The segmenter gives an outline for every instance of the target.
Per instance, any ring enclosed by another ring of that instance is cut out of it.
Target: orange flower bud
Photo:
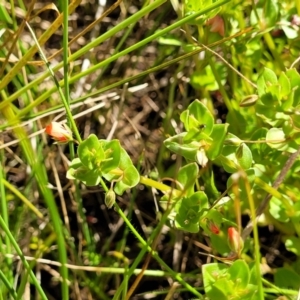
[[[64,125],[57,122],[51,122],[51,124],[47,125],[45,129],[45,132],[49,135],[55,140],[62,143],[67,142],[72,140],[72,135],[71,130],[66,126],[68,125]]]
[[[229,227],[228,230],[228,244],[231,250],[239,254],[243,248],[244,244],[242,239],[240,235],[236,229],[237,228],[232,227]]]
[[[210,232],[212,232],[212,233],[217,235],[218,234],[220,233],[220,229],[218,225],[216,224],[211,220],[207,220],[207,221],[206,225]]]
[[[218,15],[216,15],[216,16],[210,19],[206,22],[206,24],[211,26],[210,32],[216,32],[218,33],[223,37],[225,33],[225,29],[224,20]]]

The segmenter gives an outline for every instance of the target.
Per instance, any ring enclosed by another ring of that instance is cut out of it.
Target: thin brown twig
[[[196,44],[201,47],[202,47],[216,56],[221,60],[230,68],[236,73],[243,79],[251,85],[252,87],[257,88],[257,85],[252,82],[251,80],[246,77],[234,67],[225,59],[219,54],[207,46],[203,44],[198,42],[197,39],[192,36],[191,37],[191,38],[195,44]],[[248,28],[244,31],[247,32],[253,28]],[[185,34],[187,34],[186,31],[181,29]]]

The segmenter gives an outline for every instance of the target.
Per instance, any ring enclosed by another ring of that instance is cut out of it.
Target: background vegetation
[[[0,299],[290,299],[299,299],[300,266],[299,187],[300,101],[299,48],[300,2],[269,0],[265,1],[205,0],[108,1],[99,4],[95,1],[16,1],[0,0],[0,158],[1,162],[0,183]],[[67,123],[68,127],[61,127],[63,138],[58,138],[50,126],[51,122]]]

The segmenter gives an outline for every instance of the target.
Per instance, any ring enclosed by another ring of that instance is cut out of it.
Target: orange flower
[[[225,29],[224,20],[218,15],[216,15],[216,16],[210,19],[206,22],[206,24],[211,26],[210,32],[216,32],[218,33],[223,37],[225,33]]]
[[[231,250],[239,254],[243,248],[244,244],[242,239],[240,235],[236,229],[237,228],[231,227],[229,227],[228,230],[228,244]]]
[[[51,122],[51,124],[47,125],[45,129],[45,132],[52,137],[55,141],[63,143],[66,142],[73,140],[71,130],[66,126],[68,125],[57,123],[59,122]]]

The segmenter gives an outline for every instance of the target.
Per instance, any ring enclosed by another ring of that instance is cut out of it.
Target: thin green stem
[[[221,0],[194,14],[188,16],[161,30],[157,32],[128,48],[122,51],[100,63],[93,66],[87,70],[80,73],[76,75],[70,79],[70,84],[89,74],[96,71],[102,67],[131,52],[142,47],[143,46],[163,35],[171,31],[200,16],[232,0]],[[125,20],[121,24],[125,23],[126,27],[130,25],[132,22],[136,22],[136,21],[143,16],[138,15],[144,10],[143,8],[140,12]],[[157,0],[145,8],[145,10],[150,10],[150,11],[165,2],[165,0]],[[109,36],[113,35],[119,31],[118,25],[111,30],[113,32],[108,31],[107,34]],[[73,55],[75,56],[70,56],[70,60],[77,59],[82,54],[77,52]],[[106,34],[102,36],[103,41],[107,39]],[[83,48],[80,51],[84,52],[88,51]],[[90,45],[87,46],[90,48]],[[152,5],[154,6],[152,9]]]
[[[74,133],[78,142],[81,142],[81,137],[78,130],[72,114],[70,108],[69,90],[68,75],[68,20],[69,16],[68,9],[68,5],[69,1],[67,0],[62,1],[63,23],[63,57],[64,91],[65,93],[63,94],[54,75],[54,72],[52,75],[53,78],[55,78],[55,83],[59,91],[62,100],[65,107],[67,116],[68,124]],[[64,284],[62,286],[62,300],[69,300],[69,289],[67,284],[68,276],[68,270],[69,269],[65,268],[65,272],[62,273],[62,279]],[[71,159],[75,157],[74,147],[74,143],[72,141],[69,145],[71,155]],[[50,68],[49,63],[47,65],[49,70]]]
[[[9,217],[7,203],[5,187],[5,178],[4,180],[5,175],[4,171],[5,169],[3,166],[0,170],[0,186],[1,206],[1,214],[6,225],[9,226]],[[6,259],[7,266],[5,267],[7,271],[7,279],[10,283],[11,285],[13,282],[13,276],[11,268],[12,263],[12,259]],[[5,244],[5,248],[1,247],[3,252],[7,253],[11,253],[11,244],[9,239],[5,234],[4,238]],[[1,150],[0,157],[0,161],[2,167],[3,157],[3,153]],[[3,268],[4,270],[4,265]]]
[[[146,252],[148,251],[153,257],[165,270],[171,274],[171,276],[184,286],[190,292],[202,299],[202,295],[195,289],[186,282],[181,276],[181,274],[174,271],[165,263],[163,259],[160,258],[156,251],[153,250],[149,245],[154,238],[160,230],[158,226],[150,237],[149,242],[145,241],[130,222],[126,216],[120,208],[116,202],[114,205],[115,209],[139,241],[142,244],[143,248],[136,259],[128,271],[126,275],[131,276],[136,268],[138,264]],[[121,293],[126,282],[123,279],[122,287],[119,288],[116,294],[113,299],[119,299],[119,293]],[[163,215],[167,217],[167,212]]]
[[[48,187],[48,183],[47,174],[44,166],[39,163],[28,138],[26,131],[23,127],[17,127],[13,129],[16,136],[20,141],[20,145],[28,163],[31,168],[37,183],[39,186],[41,197],[45,202],[50,214],[51,219],[53,224],[54,230],[57,236],[57,241],[59,257],[60,261],[62,264],[61,271],[60,269],[62,278],[68,278],[68,270],[65,266],[67,259],[65,243],[60,216],[51,190]],[[2,113],[7,120],[15,119],[15,114],[10,104],[2,109]],[[69,288],[65,279],[62,283],[62,290]],[[6,99],[6,96],[3,90],[1,92],[3,99]]]
[[[143,176],[141,176],[140,179],[140,183],[141,183],[148,186],[155,188],[163,192],[165,192],[176,191],[173,189],[169,186],[164,184],[148,178]]]
[[[11,284],[11,282],[10,278],[7,278],[4,273],[3,273],[1,269],[0,272],[0,281],[2,281],[6,287],[13,299],[17,299],[18,296],[15,290]],[[9,260],[11,260],[10,258]]]
[[[54,72],[51,68],[49,63],[40,46],[37,40],[33,31],[27,22],[26,23],[28,28],[39,50],[39,53],[42,59],[45,63],[47,67],[47,68],[51,75],[54,81],[64,105],[69,122],[71,124],[71,128],[73,131],[78,142],[80,143],[82,140],[78,130],[72,114],[70,109],[69,102],[67,99],[70,97],[66,98],[65,96],[54,73]],[[67,88],[67,92],[68,94],[68,90]],[[68,77],[68,72],[67,75]]]
[[[68,79],[69,74],[68,61],[68,28],[69,24],[68,20],[69,16],[68,11],[68,0],[66,0],[62,1],[63,5],[62,4],[63,10],[63,61],[64,81],[64,88],[65,94],[66,104],[70,105],[69,92],[69,86]]]
[[[251,192],[251,187],[245,173],[242,174],[242,179],[244,180],[245,184],[246,192],[248,197],[248,201],[250,208],[250,213],[253,224],[254,249],[255,260],[256,276],[257,278],[258,296],[260,300],[264,300],[264,294],[262,280],[260,264],[260,257],[261,259],[260,248],[259,237],[256,218],[256,212],[254,203],[253,198]]]
[[[69,79],[69,84],[75,82],[86,75],[90,74],[103,67],[123,56],[141,47],[163,35],[204,14],[222,5],[231,1],[232,0],[221,0],[194,14],[184,18],[165,28],[157,32],[143,40],[97,64],[87,70],[76,75]],[[101,43],[119,31],[125,28],[135,21],[151,11],[166,1],[167,0],[157,0],[137,13],[124,21],[110,30],[94,41],[92,45],[94,46],[95,41]],[[31,82],[25,87],[21,89],[9,97],[4,103],[0,103],[0,109],[9,102],[13,101],[28,89],[37,85],[48,77],[48,72],[46,72],[35,80]],[[77,52],[70,56],[68,60],[69,62],[73,61],[85,53],[82,50],[89,51],[91,47],[86,48],[84,47]],[[54,90],[50,89],[43,94],[40,98],[36,100],[34,105],[38,105],[40,103],[54,92]],[[31,105],[30,107],[24,108],[18,117],[20,117],[32,109]],[[60,63],[52,69],[55,71],[62,67],[62,63]],[[98,94],[107,90],[107,88],[103,88],[96,93]],[[119,81],[116,85],[118,86],[124,82]],[[63,80],[58,84],[63,85]],[[130,18],[131,22],[127,22]],[[128,83],[128,80],[124,81]]]
[[[29,265],[17,243],[12,235],[3,218],[0,215],[0,226],[8,237],[10,241],[16,252],[20,258],[25,268],[28,272],[31,279],[40,295],[43,300],[47,300],[47,298],[37,279],[31,269]],[[24,295],[20,295],[19,294],[17,298],[20,299],[20,296],[22,297]]]
[[[237,119],[235,110],[231,102],[223,85],[221,81],[221,79],[217,70],[216,70],[214,61],[210,57],[209,62],[210,66],[216,80],[217,81],[220,93],[222,94],[223,100],[229,112],[231,112],[232,116],[234,119],[236,124],[238,123],[238,119]]]
[[[36,214],[38,218],[42,219],[43,218],[43,214],[25,197],[22,193],[11,184],[3,178],[1,178],[2,176],[0,175],[0,183],[2,183],[1,185],[2,187],[2,184],[12,192],[16,196],[31,210]],[[7,213],[6,214],[3,210],[2,213],[2,214],[5,221],[9,219],[8,218]],[[2,205],[4,206],[3,202],[7,203],[5,202],[7,201],[1,201]],[[6,199],[4,198],[6,197],[1,197],[2,200]],[[4,207],[1,208],[4,209]],[[8,225],[8,222],[7,223]]]

